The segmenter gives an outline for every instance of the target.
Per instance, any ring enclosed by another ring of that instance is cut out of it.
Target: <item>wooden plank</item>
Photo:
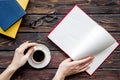
[[[59,14],[63,14],[69,11],[73,5],[78,4],[82,10],[83,9],[86,13],[120,13],[120,1],[118,0],[111,0],[113,1],[105,0],[98,0],[100,1],[94,0],[46,0],[48,1],[44,0],[30,0],[30,2],[28,6],[27,11],[29,14],[43,14],[47,13],[51,11],[55,11]]]
[[[113,52],[109,58],[99,67],[99,69],[110,70],[115,69],[119,69],[120,67],[120,53],[119,55],[120,52],[115,52],[117,51]],[[52,69],[54,68],[58,68],[59,64],[64,60],[69,57],[63,53],[65,52],[59,51],[51,51],[51,54],[52,56],[50,64],[44,69],[47,69],[52,68]],[[0,68],[5,68],[11,63],[14,53],[14,51],[0,51]],[[26,64],[25,65],[23,68],[28,69],[26,68],[33,69],[28,63]]]
[[[59,48],[47,38],[47,35],[50,33],[19,33],[17,36],[16,40],[10,39],[5,38],[7,37],[0,36],[0,43],[1,41],[0,46],[0,50],[13,50],[21,44],[26,41],[30,41],[40,43],[42,43],[46,45],[51,49],[49,50],[59,50]],[[116,39],[120,41],[120,35],[119,37],[120,33],[111,33]],[[119,51],[119,48],[118,49]]]
[[[30,41],[40,43],[46,44],[44,45],[49,46],[47,47],[51,49],[49,50],[60,50],[56,45],[47,38],[47,35],[50,33],[18,33],[18,34],[15,40],[7,38],[3,36],[0,36],[0,43],[1,41],[0,46],[0,50],[8,50],[6,51],[11,50],[13,50],[19,46],[21,44],[26,41]],[[113,36],[114,37],[118,40],[120,41],[120,35],[119,37],[120,33],[116,32],[118,33],[111,33]],[[120,47],[119,47],[115,50],[120,51]]]
[[[30,69],[19,69],[14,75],[11,80],[52,80],[52,79],[54,76],[56,72],[56,69],[44,69],[40,70]],[[120,79],[119,75],[120,77],[120,70],[99,70],[95,72],[94,75],[90,76],[86,74],[88,73],[85,73],[85,72],[73,75],[66,78],[65,80],[119,80]],[[0,73],[1,72],[5,69],[0,69]]]
[[[111,33],[113,36],[114,37],[120,41],[120,0],[30,0],[27,10],[27,14],[28,13],[24,18],[20,28],[17,36],[15,40],[4,36],[0,35],[0,73],[10,64],[14,54],[14,50],[23,42],[28,40],[32,42],[42,43],[48,46],[48,48],[50,48],[52,54],[52,58],[50,63],[46,68],[39,70],[34,69],[27,63],[21,68],[16,72],[11,80],[51,80],[55,74],[56,71],[59,65],[62,61],[68,57],[68,56],[63,53],[59,48],[46,37],[53,28],[65,15],[72,7],[74,4],[78,4],[79,7],[84,11],[93,19]],[[66,78],[66,80],[108,80],[120,80],[120,54],[119,56],[120,51],[120,47],[118,47],[112,54],[101,66],[95,73],[94,75],[90,77],[90,76],[85,73],[85,72],[80,74],[74,75]],[[29,27],[29,23],[30,23],[45,15],[46,14],[52,11],[56,11],[57,13],[58,19],[59,17],[58,21],[51,23],[44,23],[43,26],[39,26],[38,28],[34,29],[33,29]]]
[[[83,4],[84,3],[84,5],[86,4],[86,5],[91,5],[89,3],[92,3],[92,2],[99,2],[98,4],[103,5],[105,6],[106,3],[108,4],[108,3],[116,3],[117,4],[120,5],[120,1],[119,0],[113,0],[113,1],[110,1],[110,0],[46,0],[45,2],[44,0],[30,0],[30,2],[32,2],[32,3],[42,3],[43,2],[43,3],[57,3],[57,4],[65,4],[68,5],[68,4],[72,4],[72,3],[80,3]],[[106,6],[108,6],[107,4]],[[108,2],[109,1],[109,2]],[[88,3],[88,4],[87,3]],[[115,5],[115,4],[114,5]]]
[[[120,79],[119,75],[120,77],[120,71],[118,70],[98,70],[100,71],[96,71],[92,76],[89,76],[85,74],[84,73],[71,76],[66,79],[67,80],[79,80],[77,79],[82,80],[119,80]]]
[[[50,32],[55,26],[56,25],[60,22],[59,21],[66,15],[56,15],[58,16],[58,20],[54,21],[55,22],[48,23],[44,22],[42,26],[38,26],[38,27],[34,29],[29,26],[29,24],[42,17],[42,16],[46,16],[44,15],[29,15],[25,16],[25,17],[23,21],[19,30],[19,32]],[[120,26],[119,21],[120,23],[120,16],[119,18],[120,14],[108,14],[110,15],[106,14],[96,14],[92,15],[88,15],[99,24],[105,28],[106,30],[111,31],[120,31]]]

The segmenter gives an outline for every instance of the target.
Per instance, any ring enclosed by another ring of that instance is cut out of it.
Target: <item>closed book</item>
[[[19,4],[16,0],[1,0],[0,3],[0,26],[4,31],[5,29],[5,31],[9,28],[17,21],[27,13],[24,11],[24,10]]]
[[[5,32],[0,26],[0,34],[2,34],[9,37],[14,38],[15,38],[21,23],[22,19],[21,19],[18,21],[7,30]],[[30,0],[17,0],[17,1],[21,6],[24,10],[25,10],[29,1]]]

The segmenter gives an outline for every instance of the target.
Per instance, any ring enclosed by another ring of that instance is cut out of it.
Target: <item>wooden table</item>
[[[42,43],[49,47],[50,51],[51,49],[52,59],[50,63],[46,68],[39,70],[34,69],[27,63],[21,68],[16,72],[12,78],[12,80],[51,80],[55,74],[56,71],[58,67],[61,62],[62,61],[68,57],[54,44],[46,37],[48,34],[53,28],[65,15],[71,8],[74,4],[78,4],[80,7],[82,9],[93,19],[102,26],[109,31],[111,35],[113,35],[116,39],[120,40],[120,0],[30,0],[27,10],[27,14],[24,18],[15,40],[4,36],[0,35],[0,72],[2,72],[10,63],[13,57],[14,51],[21,43],[28,40],[33,42]],[[102,65],[91,77],[84,72],[84,73],[77,74],[66,78],[66,80],[120,80],[120,47],[118,47],[112,54]],[[49,12],[53,11],[56,10],[58,18],[58,20],[52,23],[46,23],[46,22],[41,26],[35,29],[30,28],[29,25],[32,22],[45,15]]]

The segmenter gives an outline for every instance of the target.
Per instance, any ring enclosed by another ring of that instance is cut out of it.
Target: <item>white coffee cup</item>
[[[33,67],[38,69],[43,68],[48,65],[51,59],[51,56],[50,51],[47,46],[46,46],[42,44],[38,44],[38,45],[33,47],[34,49],[33,53],[31,54],[28,60],[28,63]]]

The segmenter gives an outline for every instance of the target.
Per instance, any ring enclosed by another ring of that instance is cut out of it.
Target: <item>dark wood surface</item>
[[[18,32],[16,39],[13,39],[0,35],[0,72],[2,72],[10,63],[13,57],[14,51],[19,45],[25,41],[29,40],[30,41],[39,43],[43,43],[47,46],[48,46],[51,51],[52,57],[52,59],[49,65],[43,69],[42,70],[38,70],[34,69],[27,63],[15,73],[11,80],[51,80],[55,74],[56,71],[59,65],[63,60],[67,58],[67,56],[54,44],[46,37],[53,28],[66,14],[71,8],[73,5],[78,4],[80,8],[84,11],[93,19],[99,24],[104,27],[107,31],[109,31],[111,35],[113,35],[116,39],[120,41],[120,0],[30,0],[27,10],[27,14],[24,18],[22,22],[21,26]],[[66,78],[66,80],[120,80],[120,47],[118,47],[112,54],[99,68],[92,76],[90,76],[84,72],[79,74],[74,75]],[[45,23],[41,26],[35,29],[30,28],[29,25],[32,22],[45,15],[49,12],[52,12],[50,11],[55,11],[57,12],[58,20],[52,23]]]

